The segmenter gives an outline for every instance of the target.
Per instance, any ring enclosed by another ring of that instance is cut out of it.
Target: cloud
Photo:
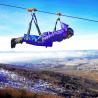
[[[3,37],[5,36],[0,36],[0,51],[49,51],[64,50],[85,50],[94,49],[98,49],[98,45],[96,44],[98,44],[98,40],[96,39],[83,39],[80,37],[79,36],[80,39],[76,38],[78,37],[73,37],[69,39],[67,39],[61,42],[54,42],[53,47],[48,47],[50,48],[35,46],[24,43],[22,44],[17,44],[16,47],[17,48],[11,49],[10,45],[11,47],[10,43],[11,39],[12,38],[15,36]]]

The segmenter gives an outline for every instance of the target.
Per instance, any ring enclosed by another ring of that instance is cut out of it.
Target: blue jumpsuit
[[[23,41],[24,42],[29,43],[27,44],[31,44],[37,46],[41,46],[52,47],[53,43],[53,42],[58,41],[58,42],[62,41],[62,40],[67,38],[67,33],[68,25],[64,23],[60,22],[61,24],[61,28],[62,29],[51,32],[45,32],[40,36],[34,35],[30,35],[24,34]]]

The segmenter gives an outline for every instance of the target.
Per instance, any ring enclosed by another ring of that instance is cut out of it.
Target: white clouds
[[[12,37],[0,37],[0,63],[8,63],[16,61],[14,62],[20,62],[24,61],[28,63],[31,59],[31,61],[36,59],[47,58],[61,58],[69,56],[82,56],[83,54],[79,52],[77,52],[77,54],[73,52],[67,52],[66,50],[83,50],[96,49],[98,50],[98,44],[97,46],[98,40],[95,39],[94,41],[94,39],[90,40],[91,39],[85,40],[81,39],[81,38],[80,36],[80,40],[77,40],[74,36],[73,38],[57,43],[59,42],[54,43],[53,47],[49,48],[41,47],[30,45],[23,43],[22,45],[20,44],[17,45],[16,48],[12,49],[10,47],[10,41]],[[53,52],[48,52],[50,51],[55,51]],[[65,50],[65,51],[64,52],[61,50]],[[63,52],[58,51],[60,50]]]
[[[10,50],[9,46],[10,48],[10,37],[0,37],[0,51],[9,51]]]
[[[62,58],[69,57],[79,57],[83,55],[83,53],[80,53],[72,51],[59,51],[49,52],[43,51],[45,52],[9,52],[5,53],[7,52],[3,53],[0,53],[0,63],[9,63],[18,62],[22,62],[29,63],[34,61],[32,60],[36,61],[37,60],[55,58],[56,59],[57,57],[58,60]]]
[[[86,38],[82,39],[81,37],[81,35],[79,38],[73,37],[69,39],[67,39],[61,42],[56,42],[52,45],[54,46],[50,48],[49,46],[49,48],[36,46],[26,44],[26,43],[16,45],[16,48],[12,49],[11,50],[10,43],[11,38],[14,38],[12,37],[0,37],[0,51],[51,51],[55,50],[53,51],[60,50],[83,50],[94,49],[98,49],[98,45],[96,44],[98,44],[98,40],[96,39],[84,39]]]

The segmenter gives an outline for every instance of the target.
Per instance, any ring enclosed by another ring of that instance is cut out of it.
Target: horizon
[[[83,58],[83,59],[87,58],[91,58],[95,59],[93,58],[98,58],[98,53],[97,55],[98,50],[69,50],[65,51],[66,50],[62,51],[12,51],[4,52],[6,51],[2,52],[1,50],[0,55],[2,58],[0,58],[0,63],[8,63],[8,64],[12,62],[17,62],[15,63],[22,62],[24,65],[24,63],[28,63],[29,64],[31,62],[40,61],[40,60],[42,61],[46,59],[47,60],[51,60],[49,59],[54,60],[58,60],[56,61],[61,60],[63,60],[69,58],[75,58],[73,59],[77,58],[78,59]]]

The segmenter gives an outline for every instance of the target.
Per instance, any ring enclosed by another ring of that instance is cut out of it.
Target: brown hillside
[[[6,88],[4,89],[0,89],[0,98],[64,98],[56,95],[53,95],[41,93],[37,94],[39,93],[33,93],[20,89]]]

